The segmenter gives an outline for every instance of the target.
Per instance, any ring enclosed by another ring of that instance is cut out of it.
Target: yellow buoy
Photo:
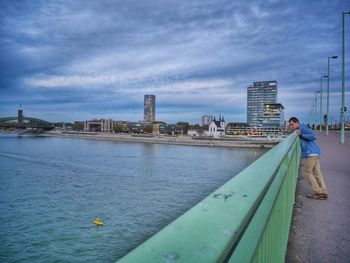
[[[103,225],[103,221],[99,218],[96,218],[93,222],[94,224],[98,226],[102,226]]]

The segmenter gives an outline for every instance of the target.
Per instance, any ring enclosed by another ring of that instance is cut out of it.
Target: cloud
[[[1,1],[0,6],[0,53],[0,106],[2,114],[11,115],[20,102],[38,114],[41,110],[59,120],[71,120],[83,118],[108,115],[135,120],[142,119],[143,94],[148,93],[156,94],[158,115],[166,121],[200,119],[198,115],[210,113],[216,114],[223,113],[234,121],[245,121],[246,101],[246,87],[255,81],[276,79],[279,84],[279,99],[286,108],[286,113],[298,113],[307,118],[310,102],[314,93],[319,87],[319,77],[326,72],[327,56],[340,54],[340,14],[346,7],[346,3],[323,1],[311,2],[297,1],[291,4],[286,1],[237,1],[219,0],[185,1],[157,0],[149,2],[139,1],[70,1],[66,0],[44,1]],[[340,74],[340,60],[331,62],[332,82],[332,97],[331,110],[336,114],[339,108],[337,104]]]

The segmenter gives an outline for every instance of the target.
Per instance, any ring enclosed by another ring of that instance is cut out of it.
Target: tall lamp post
[[[323,124],[324,126],[323,115],[322,109],[323,105],[323,78],[328,78],[328,76],[326,75],[322,76],[321,75],[321,79],[320,94],[320,132],[322,132]]]
[[[312,125],[313,111],[313,104],[312,107],[311,106],[309,114],[308,123],[309,127],[313,126]]]
[[[349,12],[343,12],[342,15],[342,98],[341,117],[340,115],[341,121],[341,134],[340,143],[343,144],[344,144],[345,138],[344,139],[345,127],[345,114],[346,110],[345,105],[345,16],[346,14],[350,14],[350,10]]]
[[[328,75],[327,82],[327,106],[326,123],[326,135],[330,134],[329,133],[328,121],[329,111],[329,91],[330,75],[330,59],[335,59],[339,57],[335,56],[331,56],[333,57],[328,57],[328,72],[327,77]]]
[[[313,127],[312,125],[313,130],[316,129],[317,121],[317,93],[316,95],[316,99],[313,100],[313,116],[314,114],[313,123]]]
[[[317,107],[318,103],[318,98],[317,94],[321,92],[320,91],[316,91],[316,103],[315,108],[316,116],[315,123],[316,121],[315,126],[315,130],[317,130],[317,126],[319,122],[320,125],[320,120],[316,119],[318,118],[317,110],[318,112],[318,105]]]
[[[310,127],[312,128],[314,123],[314,116],[315,118],[314,108],[315,102],[313,98],[312,105],[310,112],[310,121],[311,119],[310,123]]]

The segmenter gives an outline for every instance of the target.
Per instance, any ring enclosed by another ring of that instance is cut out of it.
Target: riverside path
[[[327,262],[337,263],[350,262],[350,132],[346,130],[345,139],[345,144],[340,144],[340,131],[331,131],[327,137],[324,132],[316,132],[321,150],[321,169],[325,179],[328,188],[329,194],[328,200],[316,200],[305,198],[306,193],[311,193],[311,189],[303,175],[303,161],[301,163],[296,195],[296,202],[293,213],[286,259],[286,263],[306,262],[329,263]]]

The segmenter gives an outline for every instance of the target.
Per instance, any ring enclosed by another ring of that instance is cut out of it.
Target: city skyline
[[[315,93],[320,87],[319,79],[327,70],[327,56],[341,55],[341,12],[350,9],[344,1],[318,1],[314,3],[297,2],[270,1],[253,1],[247,4],[242,1],[219,1],[214,3],[210,1],[155,1],[149,2],[111,1],[88,2],[78,1],[38,1],[34,2],[15,1],[1,2],[0,30],[2,37],[0,41],[1,56],[0,61],[0,116],[13,116],[18,105],[22,104],[28,114],[50,121],[69,121],[99,118],[123,119],[133,121],[143,119],[143,94],[154,94],[157,98],[157,119],[168,122],[185,121],[198,124],[202,115],[217,115],[221,112],[228,121],[246,121],[246,87],[254,82],[275,79],[279,84],[279,102],[285,106],[285,117],[295,115],[307,123]],[[339,120],[341,88],[341,58],[331,61],[331,81],[330,114],[334,120]],[[349,105],[349,77],[348,73],[346,105]],[[347,73],[349,68],[349,59],[347,54]],[[345,41],[349,48],[349,37]]]

